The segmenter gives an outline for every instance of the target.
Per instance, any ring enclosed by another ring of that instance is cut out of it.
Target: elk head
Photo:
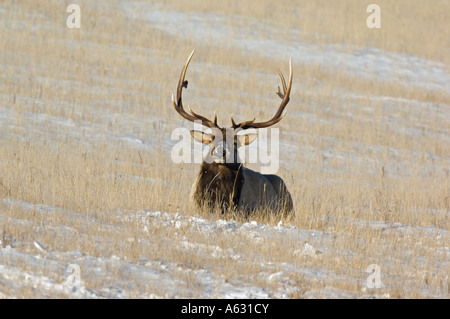
[[[285,114],[284,110],[290,99],[290,94],[292,83],[292,69],[291,60],[289,64],[290,70],[289,77],[287,85],[284,77],[279,68],[277,66],[277,71],[280,77],[283,89],[283,93],[278,85],[277,95],[282,99],[281,103],[272,119],[262,122],[255,122],[256,119],[246,121],[236,124],[232,115],[231,118],[232,127],[228,128],[223,128],[218,125],[216,113],[214,111],[214,120],[212,121],[201,115],[196,113],[188,106],[189,113],[185,111],[182,101],[182,92],[183,88],[187,88],[188,83],[185,79],[185,75],[189,64],[195,51],[190,54],[182,70],[178,84],[176,101],[172,94],[173,105],[176,111],[184,118],[190,121],[195,122],[199,121],[202,125],[210,128],[213,133],[207,133],[195,130],[190,131],[193,138],[202,143],[210,146],[209,154],[204,160],[210,163],[224,164],[230,166],[241,166],[237,151],[239,147],[248,145],[256,139],[257,135],[253,133],[244,135],[238,133],[251,128],[255,129],[268,127],[277,123],[283,118]]]

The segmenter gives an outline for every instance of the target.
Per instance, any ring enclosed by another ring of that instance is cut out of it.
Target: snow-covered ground
[[[31,235],[29,241],[19,241],[11,235],[3,236],[0,252],[1,297],[19,297],[25,292],[36,297],[66,296],[76,298],[222,298],[286,298],[294,295],[305,298],[390,297],[389,291],[386,287],[393,279],[381,271],[381,286],[377,289],[369,289],[367,282],[370,274],[363,269],[352,276],[343,276],[318,265],[325,260],[325,256],[331,253],[334,234],[313,230],[306,230],[280,223],[274,227],[253,221],[238,223],[232,220],[211,220],[174,213],[156,211],[116,212],[116,216],[120,223],[105,225],[104,221],[58,208],[7,199],[3,199],[0,205],[2,212],[14,207],[28,213],[39,212],[44,220],[59,215],[71,216],[67,219],[79,225],[89,224],[90,229],[109,229],[95,240],[101,243],[112,239],[105,234],[110,232],[118,234],[129,225],[141,229],[146,236],[125,238],[124,246],[135,243],[152,248],[152,242],[165,243],[166,249],[190,255],[195,259],[208,257],[209,263],[200,268],[191,266],[187,263],[169,262],[141,257],[134,261],[112,255],[108,257],[92,255],[82,251],[59,251],[46,247]],[[397,223],[354,221],[348,221],[356,223],[369,229],[395,233],[399,236],[410,236],[425,235],[443,243],[449,235],[447,230],[422,227],[411,227]],[[243,250],[237,243],[225,248],[224,240],[232,241],[240,237],[249,240],[255,245],[283,244],[289,246],[288,257],[285,262],[266,262],[251,249]],[[222,266],[228,259],[245,267],[259,269],[249,278],[231,279],[221,272]],[[353,283],[360,290],[350,291],[329,286],[318,290],[306,289],[292,278],[297,277],[312,282],[339,282]],[[49,228],[55,238],[76,236],[81,238],[90,236],[64,223]],[[449,270],[449,250],[447,245],[435,253],[441,258],[443,268]],[[8,218],[0,214],[0,223],[25,224],[29,222],[26,218]],[[394,278],[407,284],[414,281],[405,273],[402,278]],[[430,297],[444,297],[436,292],[423,290],[424,294]],[[154,229],[158,229],[158,234],[167,234],[165,238],[155,238]],[[216,263],[220,266],[212,267]]]
[[[251,252],[247,255],[235,252],[231,249],[223,249],[216,243],[205,244],[193,242],[186,235],[176,234],[177,230],[198,235],[205,238],[213,238],[219,234],[223,236],[247,236],[258,242],[263,242],[272,237],[276,237],[298,242],[297,249],[291,252],[295,255],[306,255],[312,258],[321,253],[308,242],[315,244],[323,241],[324,234],[319,231],[309,231],[280,225],[273,227],[253,222],[238,224],[233,221],[225,220],[209,221],[202,218],[190,217],[177,213],[169,213],[157,211],[140,211],[124,214],[117,212],[118,217],[125,223],[132,223],[148,234],[155,228],[164,228],[167,233],[175,233],[176,239],[181,236],[176,249],[181,252],[194,255],[207,255],[220,261],[230,258],[244,263],[255,262],[265,270],[255,275],[263,280],[283,282],[283,287],[273,291],[263,286],[257,286],[241,281],[226,281],[224,276],[209,269],[191,269],[185,265],[141,258],[136,262],[123,260],[114,255],[107,258],[92,256],[79,251],[55,251],[34,240],[27,242],[18,242],[12,237],[3,237],[0,250],[2,289],[8,291],[0,297],[20,297],[21,291],[29,289],[36,293],[36,297],[56,296],[60,295],[77,298],[128,298],[132,297],[155,298],[199,297],[204,298],[286,298],[296,287],[284,281],[282,271],[273,271],[279,267],[272,264],[260,265],[261,261],[252,259]],[[95,228],[106,227],[98,220],[58,208],[4,199],[0,205],[2,211],[14,206],[26,212],[38,211],[44,218],[54,214],[71,215],[71,221],[83,219]],[[71,236],[78,231],[67,225],[62,224],[52,229],[56,236]],[[142,238],[128,238],[127,243],[137,241],[141,244],[174,239],[169,237],[156,239],[150,236]],[[100,276],[105,282],[112,281],[102,288],[86,288],[83,281],[91,282]],[[310,276],[327,276],[319,270],[299,269],[298,271]],[[187,276],[191,276],[196,288],[185,289]],[[165,292],[161,295],[144,293],[149,287]],[[27,223],[27,219],[15,219],[8,222]],[[287,271],[292,271],[293,265],[283,264]],[[123,225],[119,224],[115,230],[118,234]],[[1,223],[6,218],[0,215]],[[169,244],[167,249],[174,249]]]
[[[316,44],[302,41],[302,35],[300,30],[286,29],[281,22],[267,20],[263,23],[254,18],[239,16],[230,17],[218,14],[161,10],[158,5],[151,6],[143,1],[132,2],[124,1],[121,6],[123,12],[127,17],[148,22],[167,33],[174,36],[189,38],[200,43],[206,39],[241,51],[251,55],[257,53],[270,57],[282,55],[286,61],[291,58],[298,63],[318,65],[325,68],[345,71],[360,76],[381,79],[398,81],[407,87],[412,84],[440,90],[449,90],[450,76],[448,68],[445,64],[432,61],[416,56],[388,52],[375,48],[328,44]]]

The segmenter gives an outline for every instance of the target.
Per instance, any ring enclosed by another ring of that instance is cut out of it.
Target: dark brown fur
[[[232,163],[233,164],[222,164],[212,163],[210,164],[203,162],[200,169],[198,182],[194,191],[194,198],[197,204],[201,207],[207,207],[211,210],[218,208],[223,214],[229,209],[235,209],[239,201],[242,188],[244,182],[243,175],[240,169],[241,165]]]

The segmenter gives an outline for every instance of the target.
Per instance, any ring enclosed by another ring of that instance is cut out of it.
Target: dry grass
[[[293,197],[296,214],[284,220],[284,224],[325,232],[334,238],[326,244],[327,250],[314,257],[293,254],[299,244],[283,237],[253,239],[242,233],[230,238],[225,232],[206,237],[189,229],[151,228],[147,234],[136,220],[127,221],[113,212],[135,212],[142,209],[184,213],[214,220],[222,216],[210,216],[189,207],[187,197],[198,168],[195,164],[173,164],[167,147],[172,129],[187,125],[172,110],[170,102],[182,64],[193,47],[197,52],[187,78],[191,81],[185,99],[201,113],[210,114],[218,108],[219,125],[233,112],[237,118],[267,117],[278,101],[273,93],[277,79],[273,67],[275,63],[286,69],[286,61],[280,57],[248,56],[228,47],[171,36],[145,22],[125,17],[117,1],[98,2],[79,1],[82,12],[82,29],[73,31],[65,27],[66,3],[59,1],[25,1],[3,1],[0,7],[0,63],[2,67],[0,91],[0,197],[60,208],[78,215],[30,213],[14,206],[0,211],[3,244],[14,238],[17,249],[27,250],[18,243],[36,240],[57,251],[77,251],[93,256],[108,257],[112,255],[138,263],[140,258],[167,261],[193,270],[214,269],[227,281],[242,280],[281,290],[286,286],[299,287],[287,293],[292,297],[319,296],[326,286],[348,292],[361,292],[361,273],[371,263],[386,265],[383,271],[389,287],[381,290],[391,297],[421,297],[425,286],[436,295],[448,295],[448,273],[439,266],[443,259],[448,261],[448,237],[437,240],[420,227],[449,230],[450,187],[449,92],[399,84],[394,80],[380,81],[294,62],[294,86],[287,115],[280,126],[282,139],[289,142],[289,149],[282,149],[280,175],[284,178]],[[369,31],[365,26],[366,3],[359,1],[309,1],[299,4],[288,1],[245,1],[199,1],[180,2],[170,1],[158,6],[162,9],[223,14],[232,24],[236,16],[276,22],[286,41],[295,41],[287,30],[301,30],[302,41],[370,46],[389,51],[416,55],[449,64],[448,2],[378,1],[382,9],[382,29]],[[215,258],[206,253],[183,252],[178,245],[186,239],[207,249],[210,242],[245,258]],[[112,268],[109,280],[91,275],[85,283],[89,289],[114,283],[116,277],[127,276]],[[321,275],[317,278],[283,268],[283,263],[337,274],[329,279]],[[366,226],[371,221],[383,221],[389,225],[402,224],[412,228],[402,233]],[[180,271],[181,290],[189,296],[198,280]],[[285,283],[269,282],[260,273],[269,270],[273,273],[284,269]],[[276,224],[280,220],[262,213],[253,217],[258,223]],[[26,297],[41,296],[25,287],[10,293]],[[68,237],[49,231],[64,225],[74,230]],[[165,287],[153,286],[143,290],[165,296]],[[25,271],[35,271],[24,261],[17,266]],[[396,105],[396,109],[386,107],[386,96]],[[226,101],[223,107],[211,105],[211,101]],[[230,71],[214,72],[218,64]],[[53,275],[56,281],[65,275],[60,271]]]

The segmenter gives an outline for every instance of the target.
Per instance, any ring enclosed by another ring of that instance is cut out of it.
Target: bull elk
[[[199,121],[204,126],[211,128],[211,134],[195,130],[190,131],[193,138],[199,142],[209,145],[210,149],[207,156],[203,160],[197,179],[192,188],[191,195],[191,200],[200,207],[206,207],[212,211],[217,207],[224,213],[230,209],[247,213],[257,210],[266,210],[285,213],[292,211],[293,207],[292,199],[283,180],[278,175],[264,175],[247,168],[243,167],[237,151],[239,147],[248,145],[256,139],[257,134],[238,135],[237,131],[246,130],[252,128],[256,129],[269,127],[279,122],[285,114],[284,110],[290,99],[290,94],[292,83],[292,66],[290,61],[290,72],[287,85],[284,77],[277,66],[277,70],[281,80],[283,91],[282,93],[279,86],[277,94],[282,100],[277,112],[270,120],[263,122],[255,122],[255,119],[236,124],[231,115],[232,128],[226,128],[219,127],[215,112],[213,121],[196,113],[188,107],[189,113],[185,111],[182,101],[182,90],[187,87],[188,83],[185,79],[186,72],[195,50],[190,55],[182,70],[178,84],[176,102],[172,94],[173,107],[182,117],[189,121]]]

